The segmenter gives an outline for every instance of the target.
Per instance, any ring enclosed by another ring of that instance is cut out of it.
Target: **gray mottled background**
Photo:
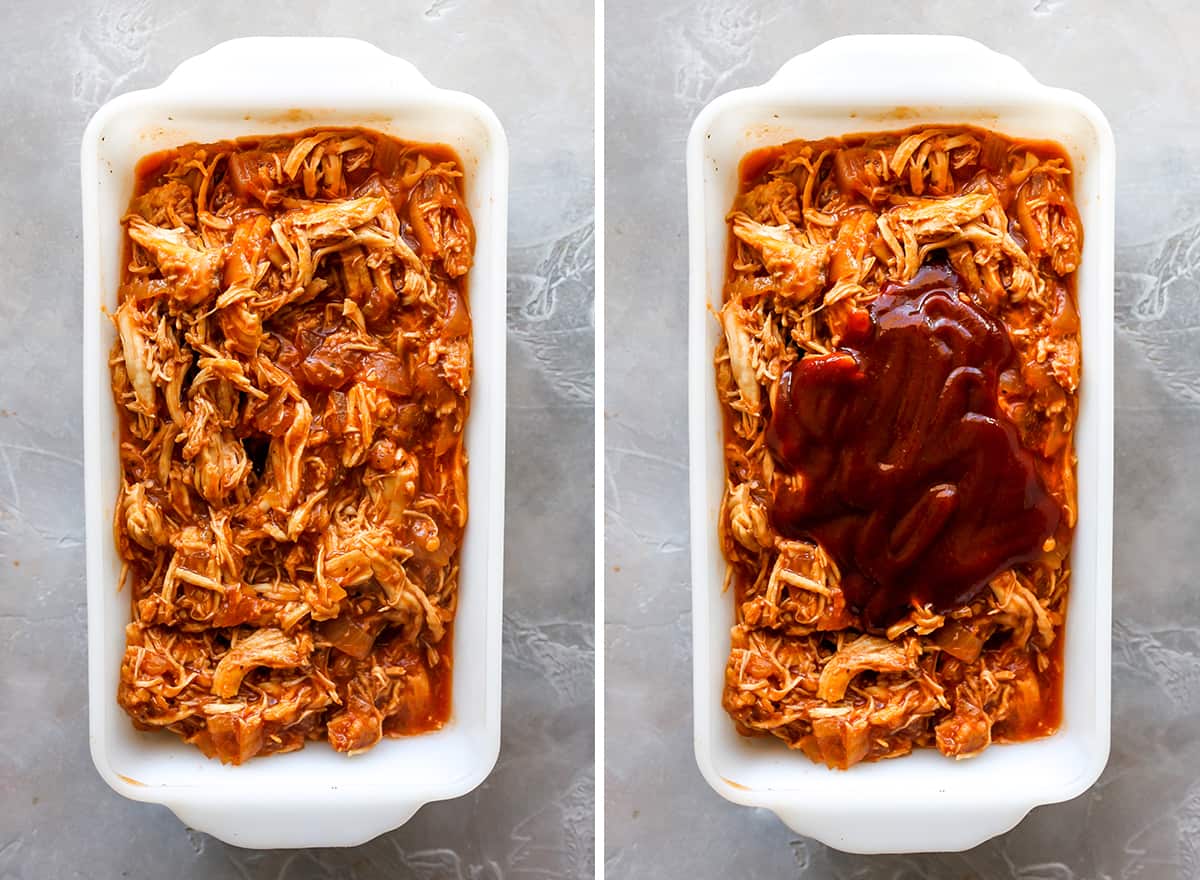
[[[593,506],[592,502],[593,20],[590,0],[519,2],[326,3],[319,0],[218,0],[188,4],[155,0],[24,0],[0,4],[0,240],[0,366],[0,879],[63,880],[70,878],[402,878],[470,880],[591,876],[593,861]],[[86,120],[106,99],[127,90],[155,85],[179,62],[227,38],[254,34],[359,36],[412,61],[437,85],[470,91],[491,105],[507,129],[512,153],[508,312],[510,324],[503,746],[498,765],[482,788],[458,800],[425,806],[407,826],[355,850],[241,851],[186,829],[164,808],[127,802],[111,792],[95,772],[88,756],[81,447],[81,279],[78,145]]]
[[[1200,498],[1200,113],[1200,14],[1191,2],[1079,2],[1075,0],[885,3],[728,0],[608,0],[606,16],[606,488],[607,672],[606,865],[609,878],[1015,878],[1033,880],[1200,878]],[[831,37],[852,32],[949,32],[971,36],[1022,61],[1042,82],[1078,90],[1101,105],[1117,133],[1118,157],[1113,739],[1109,768],[1094,789],[1071,803],[1037,809],[1013,832],[965,854],[855,858],[794,835],[770,813],[727,804],[707,787],[693,764],[691,722],[685,355],[686,265],[684,143],[692,118],[705,103],[723,91],[764,81],[788,58]]]

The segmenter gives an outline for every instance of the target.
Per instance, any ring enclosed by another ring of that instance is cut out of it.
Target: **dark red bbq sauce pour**
[[[766,442],[782,470],[796,478],[775,481],[771,517],[781,534],[817,540],[839,565],[848,603],[862,614],[868,626],[883,627],[897,619],[916,601],[942,613],[972,600],[991,578],[1014,565],[1039,557],[1062,512],[1039,481],[1032,455],[1020,444],[1016,431],[998,410],[997,389],[1000,373],[1016,367],[1012,345],[1002,324],[967,300],[957,275],[946,263],[930,263],[908,285],[888,284],[869,308],[852,316],[838,350],[826,356],[807,356],[791,365],[780,379]]]

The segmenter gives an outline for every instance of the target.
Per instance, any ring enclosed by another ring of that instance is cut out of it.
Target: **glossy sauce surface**
[[[1033,455],[1021,445],[1015,428],[1000,414],[997,399],[1001,374],[1016,367],[1012,346],[1002,324],[968,299],[951,267],[937,262],[925,265],[908,285],[888,284],[875,301],[852,316],[839,349],[825,356],[809,355],[792,364],[783,374],[774,399],[767,441],[780,470],[773,483],[772,520],[781,534],[818,540],[840,566],[847,598],[871,626],[887,626],[916,602],[942,613],[972,600],[994,576],[1015,565],[1038,558],[1057,527],[1062,511],[1040,482]]]

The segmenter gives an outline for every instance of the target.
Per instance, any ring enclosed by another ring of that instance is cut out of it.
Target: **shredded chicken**
[[[129,249],[114,322],[119,335],[110,360],[114,397],[121,415],[121,481],[113,528],[132,588],[132,610],[117,699],[141,729],[167,729],[226,763],[301,748],[309,739],[327,739],[336,749],[354,754],[388,736],[416,733],[442,726],[449,711],[451,629],[457,603],[458,555],[467,518],[465,428],[471,375],[471,326],[465,285],[476,243],[457,158],[446,148],[408,144],[372,132],[328,129],[298,135],[186,146],[146,161],[125,221]]]
[[[1079,321],[1072,284],[1084,238],[1072,197],[1070,164],[1058,147],[1011,140],[973,127],[944,127],[783,145],[755,155],[729,214],[731,253],[719,323],[723,332],[715,357],[717,390],[726,415],[726,489],[719,516],[720,537],[735,595],[736,620],[725,678],[724,705],[744,735],[773,735],[835,769],[933,747],[954,758],[971,757],[995,742],[1010,742],[1051,733],[1058,725],[1061,633],[1070,578],[1068,551],[1076,513],[1073,437],[1079,382]],[[773,518],[772,487],[800,477],[781,471],[766,435],[782,376],[799,358],[836,352],[848,322],[892,282],[906,283],[934,258],[949,262],[975,304],[1004,323],[1014,350],[1016,367],[1001,375],[998,406],[1026,449],[1035,454],[1037,475],[1064,515],[1040,559],[1002,571],[966,604],[948,609],[916,604],[903,617],[878,630],[867,625],[859,608],[848,606],[838,565],[817,542],[779,533]]]
[[[848,643],[844,643],[823,668],[818,683],[817,698],[835,703],[843,698],[851,682],[860,672],[869,671],[892,673],[907,672],[914,666],[902,644],[865,634]]]

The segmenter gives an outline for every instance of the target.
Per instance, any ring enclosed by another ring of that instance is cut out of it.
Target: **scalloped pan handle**
[[[210,834],[227,843],[244,848],[293,848],[357,846],[406,823],[423,804],[420,800],[411,803],[341,804],[332,806],[301,800],[290,802],[283,801],[260,804],[178,804],[169,802],[165,804],[188,827]]]
[[[382,86],[397,94],[431,90],[434,86],[409,62],[389,54],[368,42],[349,38],[311,37],[248,37],[226,41],[181,63],[160,87],[163,91],[191,94],[213,91],[227,95],[249,79],[253,79],[255,96],[273,93],[273,83],[293,97],[299,91],[308,95],[316,103],[335,97],[344,103],[348,84],[369,82],[375,92]]]
[[[874,808],[868,803],[851,815],[841,812],[824,813],[810,808],[799,809],[773,808],[781,821],[795,832],[812,837],[842,852],[868,854],[963,851],[972,848],[1015,827],[1030,812],[1031,805],[956,804],[916,805],[902,821],[898,821],[893,807],[885,805]]]
[[[1042,87],[1026,68],[1012,58],[996,52],[969,38],[944,35],[856,35],[833,39],[787,61],[765,86],[769,89],[786,89],[790,94],[803,93],[806,101],[833,89],[842,103],[849,92],[875,106],[915,93],[938,96],[945,103],[979,103],[981,96],[1025,95]]]

